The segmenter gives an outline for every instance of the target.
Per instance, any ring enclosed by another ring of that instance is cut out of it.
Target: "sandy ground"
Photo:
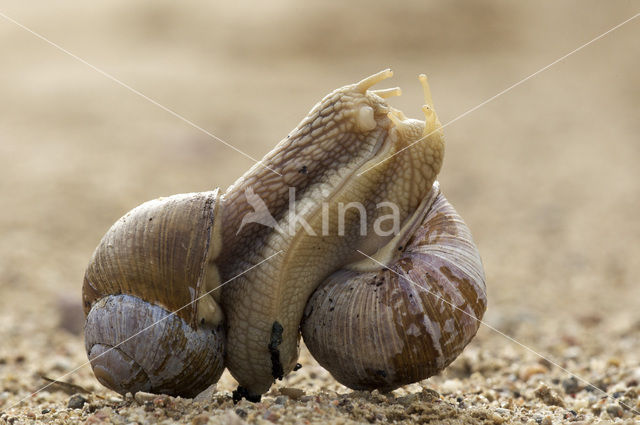
[[[126,399],[100,386],[85,363],[80,306],[81,277],[92,251],[110,224],[133,206],[158,196],[227,186],[253,162],[0,17],[0,361],[0,423],[290,423],[495,423],[556,424],[638,420],[632,409],[640,409],[640,219],[640,72],[640,21],[633,21],[445,129],[448,146],[441,182],[444,192],[469,224],[482,255],[487,273],[489,304],[485,325],[459,359],[440,375],[387,394],[353,392],[335,382],[305,351],[300,361],[304,367],[273,387],[260,403],[231,403],[232,378],[226,373],[215,389],[190,400],[142,395]],[[65,2],[39,4],[2,1],[1,11],[258,159],[299,122],[316,101],[333,89],[390,66],[405,94],[391,102],[410,116],[420,117],[421,92],[415,75],[427,72],[440,118],[443,124],[638,12],[638,3],[630,1],[452,2],[406,2],[403,6],[365,1],[307,4],[286,0],[217,5],[194,2],[145,1],[134,3],[123,1]],[[38,392],[46,383],[41,376],[61,379],[89,390],[81,398],[71,395],[83,389],[57,385]],[[593,385],[570,377],[572,372]]]

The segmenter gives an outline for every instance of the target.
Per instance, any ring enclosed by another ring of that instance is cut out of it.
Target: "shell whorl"
[[[102,384],[121,394],[140,391],[178,395],[192,397],[219,379],[223,370],[224,332],[222,324],[213,329],[204,326],[194,329],[178,316],[157,305],[152,304],[130,295],[111,295],[97,301],[87,316],[86,328],[93,330],[86,335],[85,346],[96,377]]]
[[[341,383],[353,389],[369,389],[392,390],[406,384],[419,381],[437,373],[454,360],[475,335],[486,307],[486,292],[482,264],[468,228],[435,184],[433,189],[438,192],[422,223],[413,234],[394,261],[377,271],[361,272],[345,269],[336,272],[318,287],[307,303],[303,323],[301,327],[304,340],[315,359]]]

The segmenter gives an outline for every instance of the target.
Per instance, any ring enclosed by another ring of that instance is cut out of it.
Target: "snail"
[[[440,122],[434,112],[426,77],[420,76],[425,98],[425,121],[410,119],[386,103],[388,97],[401,94],[399,88],[372,90],[374,84],[393,76],[388,69],[326,95],[284,140],[219,196],[217,191],[172,197],[138,207],[114,225],[97,248],[85,276],[86,346],[96,376],[105,385],[120,392],[142,389],[188,395],[216,380],[225,366],[240,384],[233,397],[255,400],[296,367],[301,334],[314,357],[342,383],[352,388],[389,390],[430,376],[445,368],[474,336],[487,304],[482,264],[468,229],[441,193],[436,179],[442,165],[444,141]],[[192,301],[173,316],[181,343],[190,337],[196,348],[174,345],[168,332],[137,333],[147,322],[135,317],[162,317]],[[128,341],[112,351],[119,338],[143,341],[127,349]],[[190,381],[196,367],[205,367],[197,384]],[[155,355],[144,357],[141,345]],[[230,283],[207,295],[222,282]],[[144,308],[163,313],[140,313]],[[172,208],[184,208],[184,213],[174,213]],[[153,216],[158,225],[146,222]],[[183,355],[197,359],[185,362]],[[138,266],[122,267],[130,262]]]
[[[193,397],[217,380],[222,373],[225,337],[221,310],[214,297],[217,292],[206,293],[219,284],[219,277],[213,261],[220,252],[219,190],[209,192],[176,195],[147,202],[127,213],[110,228],[96,249],[85,273],[83,288],[83,301],[86,318],[85,329],[85,347],[96,378],[105,386],[120,393],[143,391]]]

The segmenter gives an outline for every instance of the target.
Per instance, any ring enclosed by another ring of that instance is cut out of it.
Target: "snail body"
[[[373,85],[393,75],[388,69],[356,83],[336,90],[321,100],[286,138],[220,196],[218,191],[176,196],[142,205],[121,219],[104,237],[88,268],[83,289],[87,317],[86,338],[87,351],[98,380],[119,392],[140,390],[189,395],[216,381],[225,366],[240,384],[234,396],[257,400],[273,383],[295,369],[301,333],[315,358],[341,382],[352,388],[389,390],[430,376],[448,365],[472,338],[486,306],[483,268],[468,229],[440,192],[436,181],[444,156],[444,139],[424,75],[419,77],[425,94],[424,121],[409,119],[386,103],[386,97],[400,94],[400,89],[370,90]],[[146,347],[161,347],[153,358],[145,358],[142,348],[129,343],[147,334]],[[167,333],[143,330],[161,318]],[[438,294],[457,308],[448,308],[428,291]],[[368,353],[353,352],[366,343]],[[222,280],[226,285],[208,295]],[[387,282],[379,287],[370,282]]]
[[[423,121],[406,119],[403,114],[392,109],[382,97],[368,89],[374,84],[391,76],[391,72],[386,70],[355,84],[334,91],[317,104],[306,117],[262,162],[265,167],[254,167],[225,192],[224,227],[229,232],[224,235],[221,272],[225,280],[271,256],[280,253],[262,265],[254,268],[223,288],[222,301],[228,328],[228,340],[225,364],[244,392],[253,397],[266,392],[273,382],[292,370],[298,357],[299,327],[307,299],[325,278],[344,265],[362,258],[357,249],[373,255],[393,238],[390,233],[374,231],[373,226],[381,214],[390,214],[375,207],[382,202],[394,204],[400,224],[412,214],[428,193],[440,169],[444,146],[439,124],[431,108],[424,109],[430,126]],[[283,231],[258,225],[247,226],[236,236],[239,218],[247,210],[244,206],[245,190],[249,185],[260,195]],[[368,229],[360,233],[360,216],[354,211],[341,215],[338,208],[351,203],[361,206],[367,217]],[[426,139],[410,151],[400,151],[422,137]],[[296,203],[292,205],[289,190],[295,187]],[[344,234],[340,233],[339,218],[343,219]],[[283,176],[273,175],[267,168],[279,171]],[[252,243],[237,243],[244,239]]]

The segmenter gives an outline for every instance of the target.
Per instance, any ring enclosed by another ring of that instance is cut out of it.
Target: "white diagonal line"
[[[279,254],[283,252],[282,249],[231,278],[205,293],[159,320],[153,323],[131,336],[125,339],[94,358],[94,360],[100,357],[153,327],[176,314],[180,311],[222,287],[228,283],[243,275]],[[59,377],[53,380],[48,384],[16,402],[5,409],[8,410],[20,404],[26,399],[35,395],[77,371],[87,365],[92,361],[88,361]]]
[[[357,174],[358,177],[390,159],[420,142],[424,140],[432,134],[450,125],[489,103],[539,74],[600,39],[638,17],[640,13],[638,13],[624,21],[589,41],[559,58],[542,68],[508,87],[495,95],[487,99],[474,107],[459,115],[453,119],[407,146],[390,156],[373,165],[365,170]]]
[[[533,349],[501,331],[462,309],[456,306],[439,295],[425,287],[418,284],[412,280],[408,276],[404,276],[372,257],[359,250],[355,250],[359,253],[395,274],[400,278],[405,280],[414,285],[418,288],[425,291],[454,308],[460,311],[471,318],[507,339],[539,357],[547,361],[569,375],[596,389],[609,398],[614,401],[616,401],[626,408],[638,415],[640,414],[637,410],[623,403],[619,400],[614,398],[605,391],[601,389],[584,378],[572,372],[550,359],[539,353]]]
[[[114,82],[177,118],[203,133],[216,140],[274,173],[281,176],[281,173],[265,165],[260,161],[205,129],[171,109],[165,106],[115,77],[107,72],[93,65],[82,58],[71,52],[40,34],[3,13],[4,12],[0,12],[1,17],[30,33],[41,40],[73,58]]]

